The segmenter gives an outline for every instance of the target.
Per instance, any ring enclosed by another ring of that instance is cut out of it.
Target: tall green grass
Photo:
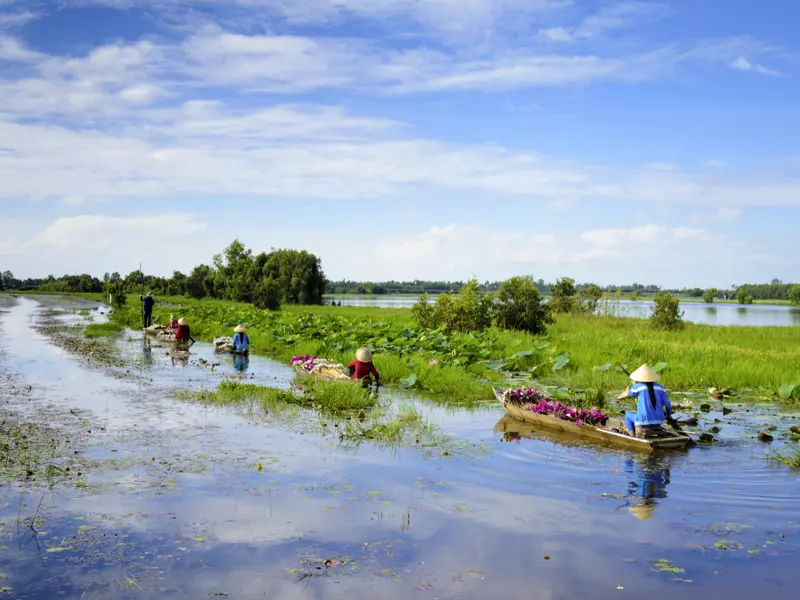
[[[96,323],[91,323],[85,326],[83,333],[85,337],[90,338],[110,337],[119,334],[124,330],[124,326],[122,324],[112,321],[100,324]]]

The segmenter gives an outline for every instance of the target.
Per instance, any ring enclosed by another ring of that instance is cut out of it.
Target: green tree
[[[505,329],[521,330],[536,334],[541,334],[545,332],[547,324],[553,321],[549,308],[541,295],[533,278],[529,276],[523,277],[513,277],[500,284],[494,304],[495,321],[498,326]]]
[[[662,330],[671,330],[673,331],[682,329],[685,325],[682,319],[683,313],[679,307],[679,300],[667,292],[658,292],[654,298],[654,305],[651,310],[649,321],[652,328]]]
[[[736,299],[738,304],[746,305],[753,304],[753,296],[751,295],[746,287],[742,286],[737,290]]]
[[[719,290],[715,288],[710,288],[703,293],[703,301],[709,304],[713,303],[715,299],[719,296]]]
[[[253,297],[252,301],[254,306],[259,309],[266,310],[280,310],[280,304],[281,292],[280,287],[277,282],[270,278],[266,278],[259,281],[255,286],[253,292]]]
[[[419,298],[418,302],[411,309],[412,315],[420,328],[425,329],[434,329],[438,327],[436,319],[436,309],[433,304],[429,301],[429,294],[422,294]]]
[[[565,277],[556,281],[556,284],[551,287],[551,297],[549,303],[551,310],[556,313],[566,313],[576,311],[578,302],[575,297],[576,291],[575,286],[575,282],[572,278]]]
[[[321,267],[321,262],[315,255],[305,251],[289,250],[282,249],[270,252],[267,256],[266,262],[262,270],[262,275],[267,278],[271,278],[280,286],[282,302],[289,304],[321,304],[325,290],[325,277]]]
[[[211,274],[211,270],[209,266],[202,264],[194,268],[186,280],[186,294],[191,297],[198,299],[206,296],[207,292],[204,286],[205,279]]]
[[[702,296],[703,294],[703,290],[699,288],[693,288],[689,290],[688,291],[688,296],[693,298],[697,298]]]
[[[438,298],[432,309],[427,307],[427,296],[423,296],[412,310],[420,328],[442,328],[449,332],[463,332],[482,331],[491,325],[492,317],[492,295],[481,292],[480,285],[476,280],[472,280],[463,287],[458,295],[454,296],[443,292]]]
[[[587,310],[593,313],[597,310],[598,305],[603,296],[603,290],[598,285],[591,283],[582,290],[580,294],[580,299],[582,300],[583,304]]]
[[[120,282],[111,282],[105,286],[105,291],[110,297],[110,301],[111,305],[114,310],[119,310],[125,307],[127,300],[124,283]]]
[[[789,293],[789,299],[791,303],[796,305],[800,305],[800,284],[792,286]]]
[[[640,293],[638,290],[633,290],[630,294],[630,298],[632,301],[636,301],[639,297]]]

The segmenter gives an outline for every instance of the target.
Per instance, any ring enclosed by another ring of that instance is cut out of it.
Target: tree
[[[482,331],[490,325],[492,320],[492,298],[490,294],[483,293],[477,280],[473,279],[462,288],[459,294],[454,296],[444,292],[439,296],[434,306],[430,307],[427,300],[427,296],[423,295],[418,303],[413,307],[412,312],[421,328],[442,328],[449,332],[463,332]]]
[[[106,293],[110,296],[111,307],[115,310],[123,309],[127,302],[124,283],[120,282],[113,282],[106,285],[105,288]]]
[[[587,310],[593,313],[597,310],[598,305],[603,296],[603,290],[598,285],[591,283],[581,291],[580,296]]]
[[[575,297],[575,283],[573,279],[567,277],[557,280],[555,285],[551,289],[551,297],[549,303],[552,311],[558,313],[565,313],[574,311],[577,307],[577,303]]]
[[[667,292],[659,292],[654,298],[654,305],[651,310],[651,314],[649,320],[651,327],[655,329],[675,331],[683,328],[685,324],[682,319],[683,313],[679,308],[679,300]]]
[[[742,286],[737,291],[736,295],[736,299],[738,304],[746,305],[753,304],[753,296],[749,292],[746,287]]]
[[[713,303],[715,299],[719,296],[719,290],[715,288],[710,288],[703,293],[703,301],[709,304]]]
[[[688,289],[688,293],[689,297],[696,298],[701,297],[703,294],[703,290],[699,288],[693,288],[689,290]]]
[[[790,300],[793,304],[800,305],[800,284],[793,286],[790,291]]]
[[[320,261],[315,255],[305,251],[289,250],[274,250],[268,254],[266,262],[262,270],[263,277],[272,279],[280,286],[282,302],[289,304],[321,304],[325,290],[325,278]]]
[[[210,275],[211,271],[210,267],[204,264],[202,264],[195,267],[187,278],[186,283],[186,294],[191,297],[197,299],[205,297],[207,292],[204,286],[205,279]]]
[[[258,282],[255,287],[253,293],[253,305],[257,308],[263,310],[279,310],[281,293],[280,286],[272,278],[265,278]]]
[[[639,295],[639,291],[634,289],[631,293],[630,295],[630,299],[633,301],[635,301],[638,299]]]
[[[533,278],[529,276],[523,277],[513,277],[500,284],[494,303],[495,320],[498,327],[529,332],[533,334],[541,334],[545,332],[547,324],[553,321],[549,308],[541,295]]]

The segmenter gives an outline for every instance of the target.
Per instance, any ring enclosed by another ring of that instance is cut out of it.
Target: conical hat
[[[630,379],[636,382],[649,383],[659,381],[659,374],[647,364],[644,364],[630,375]]]
[[[361,362],[367,363],[372,361],[372,352],[367,348],[362,347],[357,350],[355,354],[356,359]]]
[[[188,320],[185,318],[180,318],[178,322],[179,325],[188,325]]]
[[[629,512],[638,519],[643,520],[647,520],[652,518],[655,508],[655,506],[651,505],[646,505],[644,506],[634,506],[628,507]]]
[[[236,326],[236,327],[234,330],[235,333],[242,333],[246,331],[246,327],[240,324]]]

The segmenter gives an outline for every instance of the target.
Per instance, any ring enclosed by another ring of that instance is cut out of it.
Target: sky
[[[163,276],[206,262],[236,238],[257,252],[278,248],[305,249],[320,255],[326,275],[332,280],[499,279],[522,273],[550,281],[563,275],[604,285],[636,282],[675,287],[719,287],[768,280],[800,281],[800,43],[796,35],[800,6],[795,0],[674,0],[670,2],[581,0],[0,0],[0,268],[21,277],[135,270]]]

